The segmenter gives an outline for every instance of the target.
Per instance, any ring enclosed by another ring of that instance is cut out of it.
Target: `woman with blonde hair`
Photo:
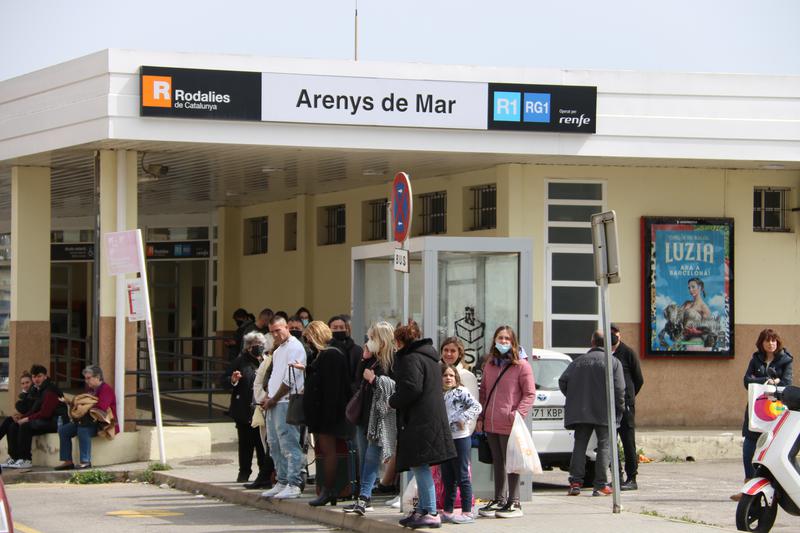
[[[362,516],[368,511],[372,509],[371,502],[372,491],[382,462],[387,463],[395,453],[397,432],[395,411],[389,406],[388,401],[395,389],[395,384],[392,378],[395,352],[394,329],[388,322],[379,322],[370,327],[367,334],[368,339],[364,352],[364,357],[359,367],[362,371],[362,411],[358,426],[358,431],[365,431],[366,448],[364,454],[359,495],[355,503],[344,508],[344,512],[352,512]]]
[[[337,460],[336,453],[336,438],[350,438],[352,430],[345,417],[345,408],[351,396],[349,365],[347,357],[343,351],[331,344],[333,336],[329,326],[321,321],[311,321],[302,334],[310,350],[316,355],[306,369],[304,396],[304,408],[306,425],[315,438],[315,449],[317,456],[322,458],[323,484],[319,496],[308,503],[312,506],[336,505],[337,497],[335,486]],[[295,369],[303,366],[294,364]]]

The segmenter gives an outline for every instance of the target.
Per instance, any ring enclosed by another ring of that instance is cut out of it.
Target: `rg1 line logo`
[[[168,108],[172,107],[172,76],[164,76],[142,75],[142,105],[148,107],[164,107]]]

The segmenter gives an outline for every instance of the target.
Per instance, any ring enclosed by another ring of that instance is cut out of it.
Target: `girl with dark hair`
[[[429,527],[441,527],[441,518],[436,511],[435,488],[430,466],[442,463],[456,456],[442,393],[440,358],[430,338],[420,339],[421,333],[416,323],[412,322],[396,329],[393,335],[398,349],[396,354],[394,378],[396,382],[396,389],[388,404],[397,411],[398,435],[396,466],[398,472],[411,470],[417,483],[419,496],[417,505],[406,518],[399,521],[401,525],[412,528]]]
[[[511,326],[506,325],[498,327],[494,334],[492,347],[485,358],[479,396],[483,411],[476,427],[476,431],[485,431],[492,454],[494,469],[494,498],[489,504],[479,509],[479,515],[487,517],[510,518],[522,516],[522,510],[519,500],[519,474],[505,473],[506,448],[516,412],[524,418],[533,404],[535,388],[532,370],[527,361],[520,359],[520,351],[515,332]]]
[[[743,379],[744,386],[747,390],[750,383],[784,386],[792,385],[793,373],[793,357],[784,347],[780,335],[774,329],[768,328],[761,331],[755,344],[757,351],[753,353]],[[742,430],[743,440],[743,463],[746,480],[752,478],[754,474],[752,460],[760,433],[749,431],[749,416],[746,408]],[[730,497],[737,502],[741,497],[741,492]],[[769,377],[770,370],[774,371],[775,378]]]
[[[293,314],[300,319],[304,327],[308,326],[308,324],[314,320],[310,310],[305,307],[301,307]]]

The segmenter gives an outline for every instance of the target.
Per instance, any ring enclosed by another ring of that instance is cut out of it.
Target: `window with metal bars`
[[[446,190],[432,193],[419,195],[419,200],[421,204],[421,215],[422,229],[419,235],[429,235],[446,233],[447,229],[446,221],[447,211]]]
[[[365,214],[367,218],[367,222],[365,226],[366,232],[363,239],[367,241],[387,240],[387,213],[388,199],[380,199],[367,202],[365,208]]]
[[[472,194],[472,200],[473,222],[471,230],[483,230],[496,228],[496,184],[473,187],[470,190]]]
[[[787,200],[789,189],[785,188],[755,187],[754,192],[753,217],[753,227],[754,231],[772,232],[786,232],[790,231],[786,215],[788,211]]]
[[[257,217],[253,218],[245,219],[244,224],[244,255],[250,255],[263,254],[267,253],[268,245],[268,217]]]
[[[339,205],[327,206],[322,208],[322,215],[321,219],[322,225],[320,235],[321,238],[319,244],[324,245],[341,244],[345,242],[346,238],[346,212],[344,203]]]

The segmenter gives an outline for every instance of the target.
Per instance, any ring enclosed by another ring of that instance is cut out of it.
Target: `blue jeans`
[[[417,484],[419,499],[417,507],[417,511],[422,512],[426,512],[429,514],[436,514],[436,508],[435,487],[429,464],[425,464],[420,466],[410,467]]]
[[[298,427],[286,423],[286,416],[288,408],[288,401],[278,403],[275,407],[266,411],[267,439],[271,456],[275,465],[277,482],[286,485],[300,487],[302,483],[301,471],[304,465],[303,452],[299,442],[300,434]]]
[[[80,426],[73,422],[69,422],[61,426],[58,431],[60,443],[60,449],[59,453],[61,461],[73,461],[72,444],[72,438],[78,436],[80,463],[85,464],[91,462],[91,440],[97,433],[97,429],[96,425]]]
[[[367,448],[369,444],[366,435],[367,427],[358,425],[355,428],[355,441],[358,453],[359,465],[358,469],[363,470],[365,464],[365,460]]]
[[[456,496],[456,488],[460,488],[461,508],[463,513],[470,513],[472,509],[472,489],[469,471],[471,447],[471,437],[466,437],[453,440],[457,453],[456,457],[445,462],[440,465],[444,490],[443,510],[448,513],[453,513]]]
[[[745,474],[745,478],[748,479],[754,477],[755,470],[752,461],[756,449],[757,439],[752,439],[745,436],[743,443],[743,463]]]
[[[365,457],[362,471],[360,489],[360,496],[366,499],[370,499],[379,472],[382,456],[382,447],[374,443],[368,443],[365,453]]]

